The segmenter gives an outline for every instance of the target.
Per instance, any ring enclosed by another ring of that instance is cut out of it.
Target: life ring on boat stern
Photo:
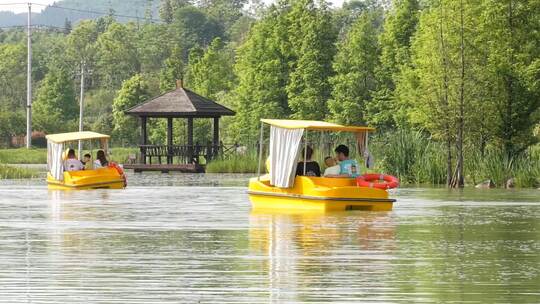
[[[127,181],[126,176],[124,172],[123,168],[116,163],[114,162],[110,162],[108,166],[108,167],[116,169],[117,172],[122,176],[124,183],[124,187],[128,186],[127,185]]]
[[[386,190],[395,188],[399,186],[399,179],[395,176],[383,174],[364,174],[356,178],[357,186],[362,187],[374,188]]]

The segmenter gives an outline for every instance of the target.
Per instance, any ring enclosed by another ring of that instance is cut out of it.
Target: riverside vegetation
[[[32,149],[21,148],[17,149],[0,149],[0,163],[9,164],[47,164],[47,150],[42,148],[34,148]],[[121,163],[125,162],[128,158],[130,154],[136,154],[139,149],[133,148],[111,148],[109,157],[111,161]],[[91,151],[87,150],[83,151],[83,153],[91,153],[94,158],[98,148]]]
[[[155,2],[148,1],[145,19],[116,18],[113,7],[92,7],[110,14],[93,19],[76,18],[74,23],[66,22],[63,29],[42,27],[33,32],[34,62],[32,72],[35,85],[34,107],[35,129],[49,133],[76,129],[78,110],[75,74],[83,68],[88,71],[85,98],[85,128],[113,135],[115,146],[134,146],[138,140],[137,121],[124,115],[123,111],[151,97],[174,88],[176,79],[183,79],[187,87],[236,110],[238,115],[223,120],[222,131],[225,141],[247,144],[255,142],[260,118],[316,119],[378,127],[378,133],[372,143],[380,170],[400,176],[405,182],[445,184],[454,188],[491,178],[500,187],[513,177],[517,186],[538,186],[538,150],[540,111],[540,0],[444,0],[346,1],[342,7],[333,8],[324,1],[308,0],[280,0],[266,6],[257,1],[240,0],[222,1],[161,0],[159,16],[155,14]],[[9,137],[24,134],[25,76],[25,33],[21,28],[0,30],[0,136],[7,144]],[[209,170],[228,171],[253,169],[254,158],[237,156],[208,166]],[[154,119],[149,122],[149,143],[164,144],[166,135],[165,120]],[[196,141],[205,142],[210,139],[210,121],[196,119],[195,130]],[[185,143],[185,124],[179,120],[174,124],[175,144]],[[66,7],[79,3],[74,0],[62,0],[58,5]]]
[[[39,173],[35,170],[30,169],[11,166],[0,164],[0,179],[17,179],[30,178],[37,177]]]

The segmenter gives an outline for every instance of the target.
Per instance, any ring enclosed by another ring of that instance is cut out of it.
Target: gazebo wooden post
[[[220,117],[214,117],[213,128],[213,137],[212,150],[213,148],[212,158],[215,159],[218,157],[219,149],[219,121]]]
[[[172,164],[173,162],[173,155],[172,151],[173,147],[173,118],[168,116],[167,121],[167,155],[167,164]]]
[[[141,116],[141,159],[143,164],[146,164],[146,147],[143,147],[147,145],[147,117],[145,116]]]
[[[194,149],[193,142],[193,119],[192,117],[188,117],[187,132],[188,133],[187,135],[188,155],[188,163],[193,163],[193,153]]]

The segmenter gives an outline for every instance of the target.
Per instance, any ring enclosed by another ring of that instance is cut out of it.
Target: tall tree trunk
[[[443,6],[441,3],[440,8],[440,20],[439,18],[441,49],[441,54],[443,70],[443,98],[442,102],[444,111],[447,116],[449,111],[448,92],[448,74],[446,46],[445,45],[443,27]],[[445,125],[444,127],[445,131],[447,154],[447,185],[450,186],[453,178],[452,169],[452,142],[450,129],[450,125],[448,119],[445,119]]]
[[[463,146],[464,138],[463,140],[464,132],[464,96],[465,74],[465,66],[464,43],[464,33],[463,0],[460,0],[460,63],[461,67],[460,82],[459,105],[458,129],[457,140],[457,174],[456,178],[457,180],[453,183],[454,187],[464,187],[464,165]]]
[[[508,74],[506,75],[505,80],[507,94],[506,95],[506,101],[504,119],[503,121],[504,125],[504,147],[506,156],[509,162],[513,155],[514,151],[512,142],[513,136],[513,123],[512,119],[513,105],[513,77],[512,72],[514,64],[514,59],[513,50],[515,46],[513,37],[514,35],[513,12],[513,0],[508,1],[508,24],[510,32],[510,47],[512,51],[509,56],[510,66],[511,71],[507,71]]]

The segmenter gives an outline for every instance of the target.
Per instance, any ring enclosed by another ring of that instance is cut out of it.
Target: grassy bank
[[[33,149],[19,148],[17,149],[0,149],[0,163],[9,164],[45,164],[47,161],[47,149]],[[116,162],[123,163],[127,159],[129,154],[136,154],[139,150],[136,148],[111,148],[110,151],[110,159]],[[84,153],[92,153],[94,157],[98,149],[91,151],[84,151]]]
[[[34,170],[23,168],[19,168],[0,164],[0,179],[20,179],[37,177],[38,176],[38,172]]]
[[[47,149],[33,149],[20,148],[16,149],[0,149],[0,163],[11,164],[43,164],[47,162]]]
[[[228,158],[220,160],[215,160],[207,164],[206,168],[206,172],[211,173],[256,173],[258,165],[257,166],[258,161],[257,156],[253,153],[249,153],[248,155],[240,156],[242,155],[228,157]]]

